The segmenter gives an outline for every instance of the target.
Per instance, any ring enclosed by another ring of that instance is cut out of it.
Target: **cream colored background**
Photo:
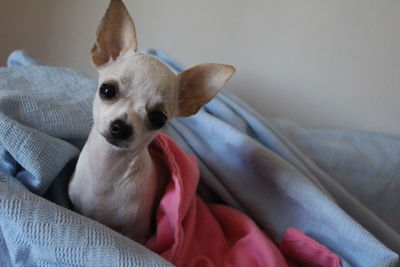
[[[302,0],[248,0],[125,0],[134,16],[141,48],[161,48],[188,66],[204,62],[218,62],[232,64],[237,67],[237,74],[226,87],[265,115],[290,118],[306,126],[366,130],[400,134],[400,0]],[[0,61],[3,66],[7,55],[14,49],[23,48],[36,57],[50,64],[72,67],[91,75],[96,75],[90,63],[89,53],[97,25],[108,3],[104,0],[0,0]]]

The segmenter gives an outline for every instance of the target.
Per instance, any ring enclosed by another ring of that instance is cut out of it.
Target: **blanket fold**
[[[199,178],[199,174],[196,159],[183,151],[169,138],[165,135],[159,134],[150,146],[153,158],[161,176],[159,179],[166,179],[168,182],[166,190],[157,210],[157,230],[155,235],[147,242],[146,246],[177,266],[260,266],[258,267],[277,266],[281,267],[288,266],[288,261],[291,266],[314,266],[337,267],[341,266],[338,257],[323,246],[292,228],[287,231],[281,246],[286,253],[296,260],[297,264],[285,258],[279,249],[253,221],[242,213],[226,205],[214,204],[206,204],[196,193]]]

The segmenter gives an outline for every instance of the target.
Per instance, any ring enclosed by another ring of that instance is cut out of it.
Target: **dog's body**
[[[151,224],[156,206],[163,193],[165,181],[160,180],[148,149],[149,145],[156,135],[158,130],[173,116],[191,116],[216,95],[218,91],[234,73],[234,67],[218,64],[206,64],[198,65],[183,72],[177,76],[157,59],[138,53],[134,24],[129,14],[121,0],[112,0],[98,30],[96,43],[92,50],[92,59],[99,72],[99,89],[94,101],[93,108],[94,124],[88,139],[81,153],[69,186],[69,195],[74,207],[77,211],[102,223],[139,242],[145,243],[151,232]]]
[[[118,150],[111,147],[103,137],[92,130],[88,140],[81,154],[72,180],[70,186],[69,193],[75,209],[86,216],[90,217],[139,242],[145,242],[148,237],[149,233],[152,216],[158,197],[157,189],[161,187],[159,182],[156,178],[156,171],[153,167],[153,163],[146,148],[141,154],[136,155],[132,151]]]

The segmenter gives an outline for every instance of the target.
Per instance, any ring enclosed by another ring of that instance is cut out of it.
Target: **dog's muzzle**
[[[107,141],[112,144],[118,146],[118,144],[130,138],[133,134],[133,127],[127,124],[122,120],[116,120],[112,122],[111,121],[109,128],[109,133],[106,137]]]

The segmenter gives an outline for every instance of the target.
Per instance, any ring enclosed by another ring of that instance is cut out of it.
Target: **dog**
[[[105,225],[142,244],[150,237],[156,208],[163,194],[166,182],[157,179],[157,170],[148,149],[149,145],[164,125],[174,117],[184,117],[196,114],[200,108],[211,100],[231,77],[235,72],[235,68],[229,65],[209,63],[195,66],[184,71],[177,75],[157,59],[138,52],[138,48],[134,23],[122,0],[112,0],[98,28],[96,41],[91,51],[92,60],[99,73],[99,86],[93,102],[93,126],[79,158],[68,188],[69,197],[76,211]]]

